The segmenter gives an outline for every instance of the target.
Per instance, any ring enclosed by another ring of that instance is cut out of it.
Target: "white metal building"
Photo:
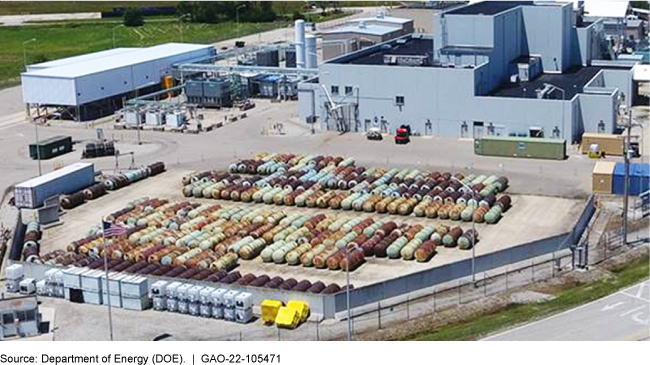
[[[194,61],[215,55],[214,46],[205,45],[170,43],[141,49],[124,49],[100,52],[39,65],[30,66],[30,70],[21,75],[24,102],[30,106],[54,106],[67,111],[71,117],[78,121],[111,113],[121,106],[121,97],[154,91],[159,88],[163,77],[172,73],[172,64]]]

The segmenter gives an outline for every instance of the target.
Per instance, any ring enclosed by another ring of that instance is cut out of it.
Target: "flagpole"
[[[110,341],[114,341],[113,335],[112,314],[112,310],[110,296],[110,285],[109,280],[108,261],[108,257],[106,249],[106,234],[105,236],[106,228],[106,223],[102,218],[102,241],[103,247],[104,265],[106,285],[107,296],[108,314],[109,323]]]

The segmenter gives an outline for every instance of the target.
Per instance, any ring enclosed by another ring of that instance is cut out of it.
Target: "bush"
[[[125,11],[123,19],[123,23],[125,26],[132,27],[136,27],[144,25],[144,19],[142,15],[137,8],[130,8]]]

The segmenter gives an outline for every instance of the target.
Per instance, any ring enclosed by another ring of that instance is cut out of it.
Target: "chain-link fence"
[[[358,334],[380,330],[401,323],[454,308],[506,292],[514,288],[551,278],[572,268],[572,255],[570,251],[564,251],[562,255],[536,260],[532,260],[526,264],[507,266],[489,273],[481,273],[476,276],[474,281],[470,278],[443,284],[396,301],[394,305],[386,301],[377,302],[375,308],[366,308],[362,314],[353,314],[349,323],[346,319],[304,323],[294,330],[280,329],[273,326],[264,326],[259,318],[254,322],[242,326],[242,330],[225,335],[212,338],[208,340],[227,341],[271,340],[276,341],[293,340],[317,341],[324,340],[339,340],[346,339],[349,325],[353,337]]]

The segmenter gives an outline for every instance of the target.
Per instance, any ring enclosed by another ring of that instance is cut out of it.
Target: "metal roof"
[[[447,14],[462,15],[493,15],[524,5],[534,5],[534,1],[483,1],[479,2],[474,2],[469,5],[447,12]]]
[[[370,24],[366,24],[362,26],[358,25],[343,26],[326,32],[324,34],[331,34],[352,33],[368,35],[372,35],[381,36],[389,34],[396,31],[400,31],[402,27],[384,25]]]
[[[624,18],[626,15],[629,8],[629,1],[585,1],[584,8],[585,16],[591,17],[608,18]]]
[[[540,138],[532,137],[521,137],[499,136],[483,136],[480,140],[499,141],[522,142],[533,142],[549,144],[565,144],[565,140],[563,139]]]
[[[57,78],[74,78],[119,68],[131,66],[164,58],[172,57],[193,51],[214,47],[210,45],[204,45],[177,43],[168,43],[151,47],[140,49],[135,52],[128,52],[72,64],[23,73],[22,75],[29,76],[41,76]]]
[[[75,56],[51,61],[36,64],[28,65],[27,68],[28,71],[33,71],[47,68],[58,67],[69,65],[92,60],[96,60],[107,57],[117,55],[123,54],[136,51],[142,48],[115,48],[113,49]]]
[[[22,183],[16,185],[16,187],[25,188],[31,188],[56,179],[69,174],[76,171],[82,170],[90,166],[94,168],[94,165],[91,163],[75,163],[70,165],[69,165],[62,168],[29,180]]]
[[[414,21],[411,19],[403,18],[380,15],[376,15],[378,16],[372,17],[357,18],[350,21],[352,23],[366,22],[377,21],[389,23],[400,24],[405,24]]]

